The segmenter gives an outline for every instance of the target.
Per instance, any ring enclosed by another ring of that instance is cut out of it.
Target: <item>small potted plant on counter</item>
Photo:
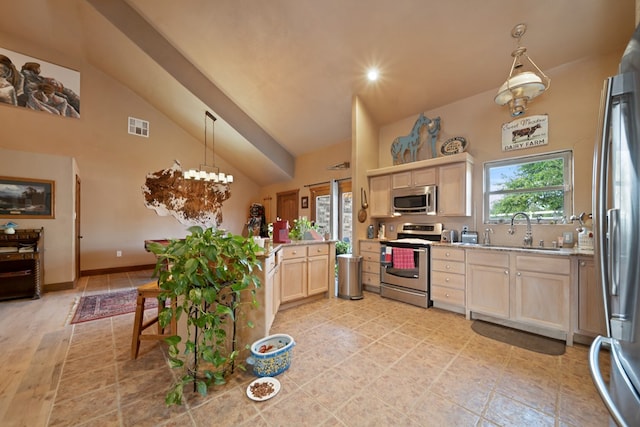
[[[322,240],[322,236],[318,232],[318,227],[306,218],[293,219],[293,225],[289,233],[289,238],[292,240]]]

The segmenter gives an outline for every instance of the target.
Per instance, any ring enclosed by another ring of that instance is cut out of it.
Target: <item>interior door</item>
[[[80,179],[78,175],[76,175],[75,190],[75,234],[76,238],[75,251],[75,270],[74,287],[80,277],[81,273],[80,259],[81,255],[80,245],[82,237],[80,228],[81,196],[81,184]]]
[[[283,220],[288,220],[291,227],[294,219],[298,219],[298,208],[299,190],[292,190],[290,191],[277,193],[277,216]]]

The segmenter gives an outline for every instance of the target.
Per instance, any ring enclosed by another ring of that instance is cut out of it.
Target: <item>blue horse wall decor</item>
[[[421,113],[414,125],[409,135],[397,137],[391,145],[391,152],[394,165],[416,161],[419,148],[423,145],[424,141],[422,137],[422,128],[426,126],[431,139],[432,151],[432,156],[437,158],[437,153],[435,149],[435,145],[440,127],[440,116],[432,121]],[[407,150],[409,153],[409,159],[407,162],[405,158]]]

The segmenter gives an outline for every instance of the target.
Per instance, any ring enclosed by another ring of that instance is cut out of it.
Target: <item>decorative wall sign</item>
[[[517,119],[502,125],[502,151],[509,151],[539,146],[548,144],[548,115],[536,115]]]
[[[183,225],[197,225],[216,228],[222,221],[222,203],[231,197],[229,184],[200,180],[184,179],[181,166],[177,160],[170,169],[164,169],[147,175],[145,184],[142,188],[145,200],[145,206],[156,211],[159,216],[173,216]]]
[[[301,198],[301,208],[305,209],[309,207],[309,198],[306,196],[305,196]]]
[[[465,151],[467,147],[467,142],[465,138],[461,137],[453,137],[444,142],[441,147],[441,152],[444,156],[457,154],[461,153]]]
[[[54,212],[55,202],[55,182],[50,180],[45,180],[26,178],[0,177],[0,218],[27,218],[50,219],[55,218]]]
[[[42,111],[61,116],[80,118],[80,73],[76,71],[5,49],[0,48],[0,103],[8,104],[33,110]]]

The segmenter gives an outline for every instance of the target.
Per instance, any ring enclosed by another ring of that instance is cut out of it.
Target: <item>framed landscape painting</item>
[[[0,218],[30,218],[51,219],[55,218],[54,212],[55,182],[51,180],[45,180],[25,178],[5,177],[0,176]]]

